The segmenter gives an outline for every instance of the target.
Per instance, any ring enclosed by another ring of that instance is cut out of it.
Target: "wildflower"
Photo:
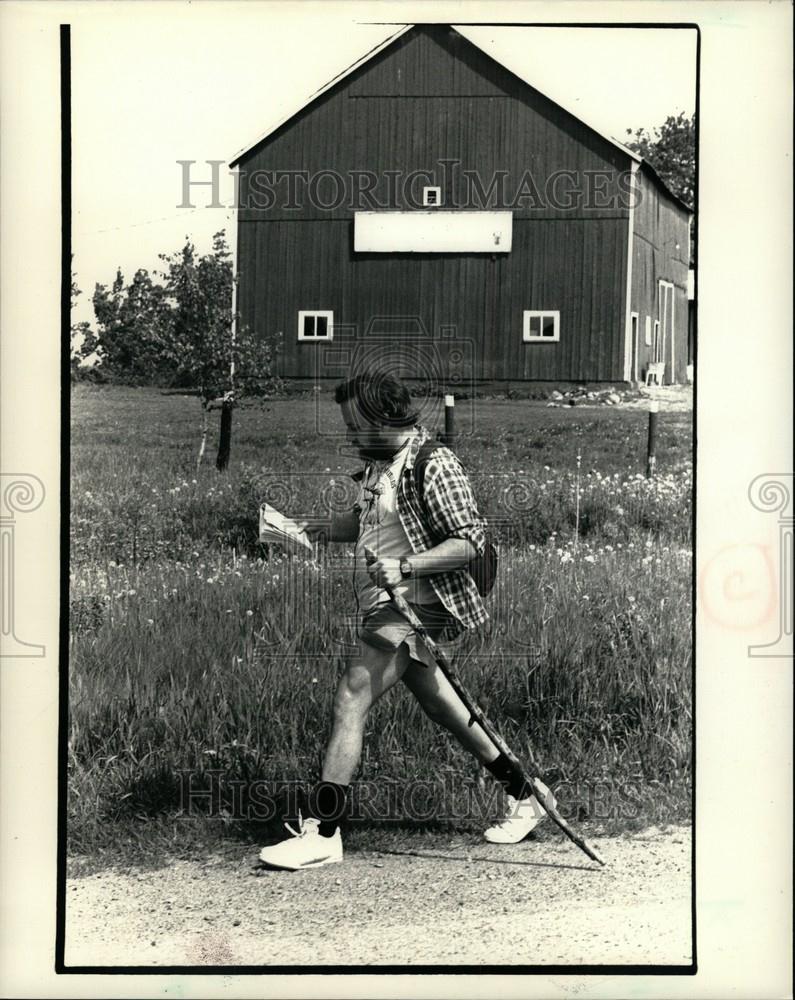
[[[129,589],[127,592],[127,596],[135,596],[137,592],[135,589]]]
[[[254,613],[253,610],[250,609],[246,611],[246,616],[248,617],[252,617]]]
[[[230,614],[232,613],[232,609],[226,609],[226,614]]]
[[[152,619],[148,619],[147,618],[146,623],[149,626],[153,626],[154,624],[154,620]]]
[[[592,555],[590,554],[586,556],[585,555],[584,560],[585,562],[594,563],[596,558]]]

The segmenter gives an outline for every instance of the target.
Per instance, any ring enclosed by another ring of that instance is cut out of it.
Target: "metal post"
[[[455,397],[452,395],[445,395],[445,428],[443,442],[449,447],[453,446],[455,438],[455,426],[454,415]]]
[[[657,424],[659,405],[658,401],[655,400],[650,403],[649,410],[648,438],[647,449],[647,460],[646,475],[648,479],[654,477],[656,466],[656,446]]]

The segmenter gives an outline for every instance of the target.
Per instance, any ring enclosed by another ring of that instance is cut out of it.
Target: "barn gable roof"
[[[238,151],[230,162],[231,167],[237,166],[243,158],[323,95],[410,31],[422,28],[425,22],[414,24],[405,24],[333,77],[323,86],[315,92],[301,105],[257,136],[254,140]],[[617,139],[604,133],[556,99],[554,103],[574,119],[606,142],[617,148],[635,163],[642,166],[667,195],[688,213],[693,211],[668,188],[648,161],[644,159]],[[516,74],[475,42],[461,35],[466,42],[481,51],[514,77]],[[528,87],[533,86],[518,76]],[[447,25],[455,31],[455,25]]]

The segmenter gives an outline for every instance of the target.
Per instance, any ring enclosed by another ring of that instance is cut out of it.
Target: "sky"
[[[438,20],[453,23],[461,33],[545,94],[608,135],[624,139],[627,128],[653,128],[670,115],[695,111],[695,31],[670,29],[581,29],[534,27],[472,27],[454,19],[473,9],[464,4],[426,3],[422,5],[243,3],[209,1],[201,3],[106,3],[80,7],[72,19],[73,251],[80,296],[75,318],[93,320],[90,298],[95,283],[111,283],[119,266],[128,282],[137,268],[157,269],[159,253],[173,253],[190,237],[200,251],[209,250],[213,233],[223,228],[234,242],[233,182],[226,166],[221,166],[221,208],[210,208],[201,188],[192,197],[194,209],[182,208],[182,160],[197,161],[192,178],[210,177],[204,160],[224,160],[224,165],[269,127],[302,107],[315,91],[398,28],[374,21]],[[496,3],[488,7],[489,20],[516,20],[517,6]],[[485,20],[482,4],[468,19]]]

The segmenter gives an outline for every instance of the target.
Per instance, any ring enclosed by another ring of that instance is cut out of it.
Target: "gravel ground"
[[[658,400],[660,412],[686,412],[693,409],[693,385],[673,385],[660,387],[654,386],[640,388],[640,397],[633,401],[628,400],[620,404],[620,408],[637,409],[648,409],[649,400]]]
[[[257,851],[238,848],[196,861],[175,860],[153,870],[109,870],[67,880],[66,965],[369,965],[686,964],[690,962],[690,828],[671,828],[618,837],[595,837],[592,842],[608,863],[602,870],[567,841],[558,838],[509,846],[488,845],[472,837],[457,837],[426,849],[415,835],[391,850],[347,852],[343,863],[297,873],[255,869]]]

